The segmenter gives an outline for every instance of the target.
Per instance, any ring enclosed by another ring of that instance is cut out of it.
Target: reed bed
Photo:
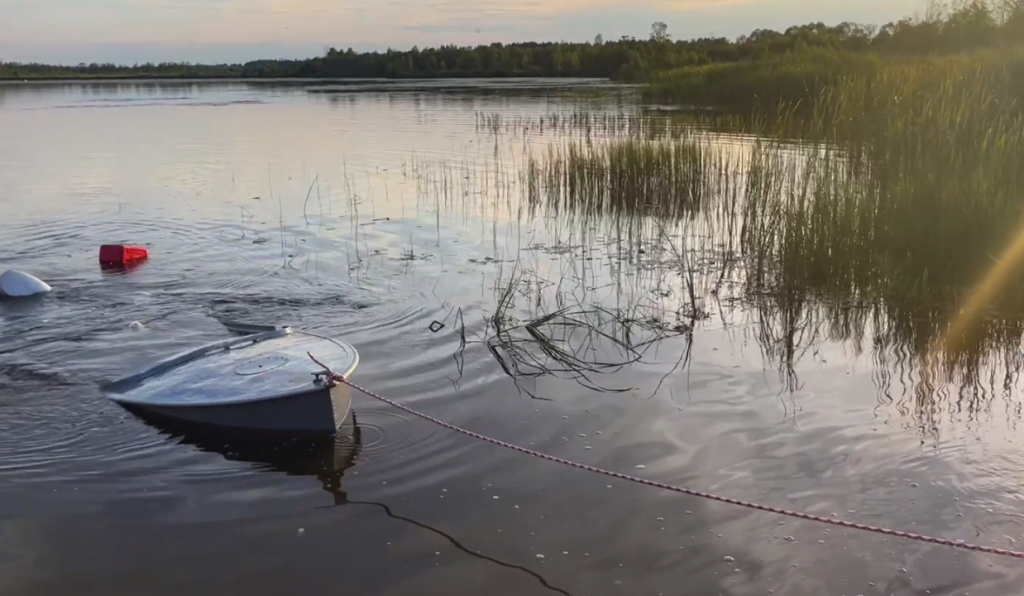
[[[791,378],[795,360],[814,342],[829,340],[871,345],[878,363],[897,363],[903,374],[881,380],[906,379],[915,372],[928,391],[911,390],[915,410],[927,411],[942,392],[991,394],[1016,382],[1024,323],[1024,256],[1010,249],[1024,234],[1024,121],[1016,100],[1014,70],[976,62],[951,60],[926,65],[897,64],[870,75],[841,76],[808,111],[789,104],[745,121],[743,129],[758,136],[709,133],[706,120],[689,127],[678,119],[644,126],[645,115],[552,119],[569,138],[542,148],[524,162],[522,191],[532,211],[575,223],[602,219],[631,246],[648,254],[674,247],[662,265],[676,269],[692,296],[693,312],[704,309],[708,293],[722,288],[714,279],[731,279],[742,285],[741,301],[761,314],[760,344],[785,377]],[[980,306],[971,304],[987,285]],[[672,130],[667,134],[645,134],[645,130]],[[951,328],[961,335],[950,342]]]
[[[639,109],[565,112],[522,117],[476,114],[477,131],[494,146],[454,165],[412,158],[407,167],[418,196],[429,197],[434,208],[521,220],[523,229],[541,226],[555,242],[543,248],[548,256],[574,263],[577,269],[544,276],[524,268],[499,283],[484,343],[509,375],[520,379],[562,373],[596,385],[594,378],[633,362],[667,331],[693,331],[711,313],[752,312],[753,338],[788,389],[799,388],[798,366],[824,342],[839,342],[872,355],[880,399],[927,418],[945,403],[973,412],[997,395],[1016,394],[1024,331],[1024,211],[1024,115],[1019,100],[1023,79],[1011,52],[1004,57],[926,59],[838,71],[810,102],[802,98],[742,117],[722,114],[649,112]],[[580,289],[607,284],[613,304]],[[564,297],[539,300],[540,286],[566,290]],[[603,344],[606,357],[595,360],[589,346]],[[607,260],[601,273],[586,270],[598,258]],[[621,339],[627,327],[649,339]]]

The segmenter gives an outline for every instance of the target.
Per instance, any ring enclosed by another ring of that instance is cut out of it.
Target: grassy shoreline
[[[813,111],[815,106],[844,101],[852,85],[868,86],[866,91],[891,86],[900,78],[909,85],[923,85],[938,88],[944,85],[957,85],[958,78],[976,80],[979,74],[988,82],[999,86],[998,92],[1002,101],[1024,102],[1024,43],[1011,49],[985,50],[946,56],[912,56],[886,57],[875,54],[852,55],[827,52],[808,52],[756,62],[720,64],[674,70],[656,76],[643,89],[643,98],[648,101],[715,107],[743,113],[769,113],[790,110]]]

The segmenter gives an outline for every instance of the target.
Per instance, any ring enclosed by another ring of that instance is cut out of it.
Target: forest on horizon
[[[819,22],[793,26],[783,31],[760,29],[732,40],[723,37],[673,40],[665,22],[654,23],[647,38],[623,37],[617,40],[606,40],[599,34],[592,42],[529,42],[462,47],[453,45],[422,49],[415,47],[407,51],[363,52],[331,48],[320,56],[302,60],[255,60],[240,64],[145,63],[131,66],[93,63],[68,66],[27,63],[0,62],[0,79],[125,78],[429,78],[504,77],[591,77],[641,83],[656,74],[675,69],[723,63],[745,62],[810,50],[850,53],[941,55],[1016,44],[1024,40],[1024,0],[961,0],[951,7],[931,2],[920,18],[909,17],[880,26],[844,22],[832,26]]]

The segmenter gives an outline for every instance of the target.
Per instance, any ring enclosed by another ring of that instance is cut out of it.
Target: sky
[[[606,40],[626,36],[647,37],[652,22],[664,21],[675,39],[711,36],[735,37],[758,28],[784,29],[791,25],[809,22],[881,24],[921,12],[923,0],[0,0],[0,61],[41,62],[67,64],[107,62],[126,64],[151,61],[234,62],[265,58],[302,58],[322,54],[328,47],[361,51],[433,46],[444,44],[473,45],[482,43],[524,41],[585,41],[601,33]]]

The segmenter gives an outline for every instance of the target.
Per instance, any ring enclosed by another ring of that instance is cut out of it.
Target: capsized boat
[[[212,343],[175,355],[133,375],[105,384],[102,389],[110,399],[144,418],[238,431],[278,431],[292,433],[334,434],[349,414],[352,396],[344,384],[333,382],[322,368],[309,358],[309,352],[340,376],[347,378],[358,365],[358,353],[354,347],[344,342],[289,327],[260,327],[240,325],[233,329],[247,335]]]
[[[39,279],[31,275],[21,271],[11,269],[0,274],[0,297],[19,298],[34,296],[47,293],[52,290],[51,286]]]

